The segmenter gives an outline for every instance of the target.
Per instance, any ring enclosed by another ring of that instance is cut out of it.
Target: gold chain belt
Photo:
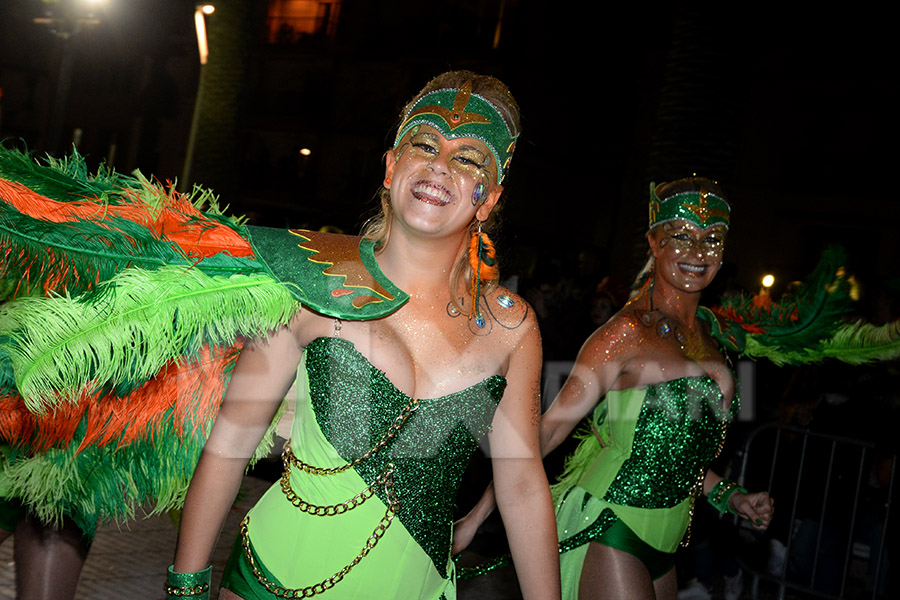
[[[269,593],[281,598],[308,598],[332,588],[339,582],[375,547],[387,531],[399,508],[399,502],[394,492],[393,486],[384,485],[389,503],[385,513],[357,556],[347,565],[330,577],[318,583],[308,587],[292,589],[283,587],[268,579],[258,568],[251,549],[248,531],[249,515],[241,522],[240,533],[245,556],[257,581],[266,588]],[[386,478],[386,483],[391,480],[389,474]]]
[[[400,412],[395,419],[392,425],[375,446],[370,449],[363,455],[346,464],[339,467],[329,468],[317,467],[304,462],[295,456],[293,453],[289,453],[289,458],[292,463],[299,468],[309,473],[316,475],[331,475],[340,473],[359,464],[363,461],[369,459],[392,440],[400,429],[408,419],[419,407],[419,403],[418,399],[412,399]],[[285,444],[285,450],[289,450],[290,441]]]
[[[394,464],[390,462],[384,472],[376,477],[375,481],[364,490],[345,502],[333,505],[317,505],[308,503],[296,494],[290,483],[291,462],[298,460],[291,451],[288,441],[285,446],[282,456],[282,460],[284,467],[280,482],[281,488],[286,497],[291,504],[302,511],[314,516],[333,516],[342,514],[362,504],[376,492],[382,485],[386,492],[396,497],[394,489],[392,476],[394,471]]]

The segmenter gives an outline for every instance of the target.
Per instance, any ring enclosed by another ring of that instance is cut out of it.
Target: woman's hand
[[[755,529],[762,531],[768,528],[771,521],[774,510],[774,502],[767,492],[745,493],[737,491],[729,498],[730,508],[739,516],[748,520]]]
[[[467,548],[471,543],[478,529],[479,525],[471,514],[463,517],[455,522],[453,530],[453,536],[451,553],[454,555],[458,554]]]

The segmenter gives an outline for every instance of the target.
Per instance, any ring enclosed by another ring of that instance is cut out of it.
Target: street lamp
[[[199,54],[201,65],[206,65],[208,57],[208,44],[206,30],[205,16],[215,13],[215,7],[210,4],[203,4],[197,6],[194,14],[195,28],[197,36]]]

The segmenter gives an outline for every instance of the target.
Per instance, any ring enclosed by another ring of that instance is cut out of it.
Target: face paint
[[[711,260],[721,260],[724,252],[724,246],[727,230],[723,225],[715,225],[701,229],[690,223],[678,220],[663,224],[663,236],[660,241],[660,247],[667,247],[679,254],[693,254],[702,256]]]
[[[486,159],[488,154],[474,145],[464,144],[459,146],[453,155],[449,157],[448,162],[452,174],[456,177],[479,178],[482,183],[486,181],[488,185],[484,185],[484,196],[487,196],[487,188],[490,182]],[[410,152],[409,156],[432,161],[440,155],[443,149],[444,140],[437,134],[424,130],[420,130],[409,137]]]

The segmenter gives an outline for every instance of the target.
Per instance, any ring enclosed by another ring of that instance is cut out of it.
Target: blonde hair
[[[515,138],[521,131],[519,107],[506,85],[494,77],[481,75],[468,71],[462,70],[446,72],[432,79],[406,104],[400,114],[399,123],[405,122],[411,109],[421,97],[435,90],[462,87],[467,81],[471,82],[473,94],[477,94],[491,103],[498,110]],[[378,193],[380,200],[380,210],[363,225],[362,236],[375,241],[377,249],[381,247],[389,240],[391,222],[390,211],[390,190],[382,185]],[[461,285],[464,281],[467,295],[471,292],[470,285],[472,270],[468,258],[468,237],[461,247],[450,274],[448,283],[452,301],[458,308],[457,297]],[[482,231],[488,234],[496,231],[501,202],[497,202],[488,219],[481,223]],[[497,284],[496,279],[483,284],[484,294],[489,293]],[[475,232],[479,224],[476,218],[469,226],[469,238]]]

